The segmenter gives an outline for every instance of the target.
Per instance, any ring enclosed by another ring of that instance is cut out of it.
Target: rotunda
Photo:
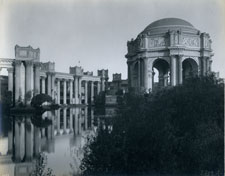
[[[200,31],[187,21],[177,18],[165,18],[156,21],[147,26],[137,37],[137,38],[127,42],[128,53],[126,54],[128,69],[128,81],[129,87],[137,92],[148,92],[166,86],[174,86],[182,83],[186,79],[191,76],[200,75],[205,75],[211,72],[211,66],[213,53],[211,47],[211,40],[209,34]]]

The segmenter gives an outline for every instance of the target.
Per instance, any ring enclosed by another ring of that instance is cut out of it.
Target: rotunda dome
[[[188,31],[192,33],[193,32],[195,33],[197,31],[192,24],[182,19],[176,18],[164,18],[159,20],[158,20],[150,24],[143,30],[142,34],[145,33],[163,33],[169,31],[167,30],[182,29],[184,31]]]

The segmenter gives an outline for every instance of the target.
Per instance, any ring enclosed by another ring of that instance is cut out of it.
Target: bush
[[[217,80],[212,76],[207,77],[198,77],[185,80],[184,84],[179,86],[163,89],[154,93],[143,96],[133,95],[126,96],[125,104],[120,113],[113,121],[113,130],[109,132],[108,128],[100,128],[97,135],[92,141],[88,143],[85,149],[86,152],[82,161],[81,167],[84,175],[126,174],[142,174],[155,175],[155,173],[164,174],[164,173],[181,175],[186,174],[200,174],[206,171],[223,173],[224,140],[223,136],[224,132],[224,85]]]

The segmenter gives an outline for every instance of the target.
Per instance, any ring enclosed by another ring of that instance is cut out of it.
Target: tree
[[[39,94],[35,96],[34,96],[31,101],[31,105],[34,107],[39,107],[45,102],[47,102],[52,103],[53,101],[51,97],[52,96],[50,96],[46,94]]]
[[[224,138],[223,140],[224,129],[223,125],[224,121],[223,117],[224,113],[224,84],[215,79],[212,75],[207,77],[196,77],[185,80],[183,84],[175,87],[166,88],[156,92],[142,96],[132,94],[125,97],[125,103],[119,114],[113,121],[113,130],[110,131],[106,128],[100,128],[96,137],[88,143],[85,149],[86,152],[82,161],[81,168],[84,174],[98,175],[119,173],[124,174],[135,174],[144,173],[150,175],[155,175],[155,173],[166,173],[182,175],[183,174],[199,174],[205,171],[219,172],[223,174]]]
[[[46,169],[47,162],[47,158],[45,154],[44,153],[40,153],[37,157],[36,162],[35,160],[35,165],[34,169],[30,175],[31,176],[55,176],[52,173],[52,169],[48,168]]]

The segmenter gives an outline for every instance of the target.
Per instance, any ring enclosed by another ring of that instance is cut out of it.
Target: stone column
[[[17,102],[19,99],[21,95],[21,86],[20,82],[21,78],[21,61],[17,60],[15,60],[14,64],[15,62],[15,101]]]
[[[212,64],[212,60],[210,58],[209,63],[209,72],[213,71],[211,69]]]
[[[41,90],[42,94],[45,94],[45,77],[43,77],[41,78],[42,84],[42,92]]]
[[[144,84],[146,92],[149,93],[151,91],[152,91],[153,81],[152,74],[153,76],[152,71],[152,66],[149,62],[148,64],[149,61],[148,60],[150,59],[146,58],[144,60]]]
[[[94,82],[92,80],[91,85],[91,103],[94,102]]]
[[[32,84],[31,79],[32,79],[31,75],[32,77],[33,67],[33,62],[31,61],[26,61],[25,76],[25,81],[26,85],[25,83],[26,88],[25,86],[26,94],[25,92],[26,96],[25,94],[26,99],[26,103],[28,103],[29,104],[31,99],[33,95],[32,88]]]
[[[54,123],[51,112],[48,111],[47,114],[48,119],[51,120],[52,120],[52,124],[47,127],[47,139],[52,139],[53,138],[52,133],[52,126],[54,126]]]
[[[26,144],[25,157],[26,161],[31,161],[33,156],[33,124],[31,123],[31,119],[27,117],[26,118],[26,129],[25,127],[26,135],[26,142],[25,146]]]
[[[103,76],[101,79],[101,91],[105,91],[105,80]]]
[[[182,84],[183,80],[183,74],[182,61],[182,56],[179,56],[178,61],[178,69],[179,69],[178,73],[179,75],[178,76],[179,80],[179,84]]]
[[[49,72],[47,75],[47,85],[48,83],[47,88],[47,93],[50,97],[51,95],[51,88],[52,90],[51,85],[51,75]]]
[[[55,99],[55,74],[52,74],[51,85],[51,96],[54,101]]]
[[[177,77],[176,72],[177,74],[177,70],[176,57],[175,56],[171,56],[171,63],[170,61],[171,65],[170,70],[171,74],[170,72],[171,76],[171,81],[170,81],[172,86],[175,86],[177,82],[176,83],[177,78],[176,75]]]
[[[89,82],[85,81],[85,103],[88,104],[88,83]]]
[[[205,63],[206,61],[206,75],[208,75],[209,71],[209,58],[208,57],[204,58],[206,59]]]
[[[41,138],[42,138],[46,137],[45,130],[46,132],[46,128],[41,128]],[[44,112],[42,115],[42,119],[44,120],[47,112]]]
[[[150,85],[150,80],[148,74],[148,60],[146,57],[144,60],[144,87],[146,92],[149,93]],[[130,80],[130,75],[129,78]]]
[[[97,85],[97,93],[99,94],[101,90],[101,84],[98,80]]]
[[[75,104],[79,104],[79,95],[78,97],[79,93],[79,87],[78,83],[79,85],[78,78],[79,77],[74,77],[74,83],[75,87],[74,85],[75,100]]]
[[[35,74],[34,79],[35,77],[34,84],[34,94],[36,95],[40,93],[40,63],[35,63],[35,69],[34,76]]]
[[[9,68],[7,69],[8,71],[8,91],[14,92],[13,91],[13,68]]]
[[[66,80],[64,78],[63,83],[63,103],[64,105],[67,104],[66,101],[66,95],[67,91],[66,84]]]
[[[21,145],[20,152],[20,158],[23,159],[25,155],[25,123],[23,120],[20,124],[20,136],[19,134],[20,138],[20,147]]]
[[[205,58],[203,57],[201,58],[202,66],[202,76],[205,76],[206,74],[205,75],[206,71],[206,65]]]
[[[78,93],[79,97],[78,95],[79,100],[79,104],[82,104],[81,100],[82,102],[82,80],[80,76],[79,81],[79,95]]]
[[[130,62],[127,62],[127,66],[128,68],[127,72],[128,78],[128,87],[131,87],[131,73],[130,75],[131,69],[130,70],[131,65],[130,67]]]
[[[20,162],[21,160],[21,153],[20,155],[21,147],[20,132],[20,125],[18,121],[15,121],[15,140],[14,138],[15,144],[15,162]]]
[[[159,77],[159,85],[157,86],[162,87],[164,86],[164,76],[163,72],[159,72],[158,79]]]
[[[8,149],[7,154],[12,154],[13,144],[13,133],[12,122],[10,122],[10,127],[8,133]]]
[[[138,74],[137,78],[138,86],[138,90],[140,90],[141,84],[141,63],[139,59],[138,62]]]
[[[1,92],[1,77],[0,80],[0,101],[2,101],[1,94],[2,90]],[[0,67],[0,73],[1,71],[2,67],[1,69]]]
[[[70,95],[69,93],[70,97],[70,104],[73,104],[73,95],[72,97],[73,93],[73,84],[72,80],[69,80],[70,90]]]
[[[81,134],[83,129],[82,130],[82,125],[81,125],[83,121],[83,119],[81,113],[81,109],[78,109],[78,134]]]
[[[68,109],[64,108],[63,111],[63,134],[66,134],[67,133],[66,128],[66,119],[67,113],[66,115],[67,111],[66,110]]]
[[[87,130],[88,128],[88,110],[87,106],[84,110],[85,114],[84,115],[84,130]]]
[[[91,112],[91,129],[93,129],[94,125],[94,111],[92,107]]]
[[[78,132],[79,125],[78,127],[79,123],[78,125],[79,121],[78,120],[78,108],[75,108],[74,111],[75,117],[74,122],[74,126],[75,130],[74,128],[74,134],[77,135],[79,131]]]
[[[168,73],[164,75],[164,87],[168,86],[168,74],[167,76]]]
[[[57,79],[57,103],[60,104],[60,79]]]
[[[74,132],[73,131],[73,111],[72,110],[74,109],[70,108],[70,133]]]
[[[202,57],[198,57],[199,66],[198,67],[198,76],[202,76],[203,74],[203,67],[202,63],[203,65],[202,61]]]
[[[34,127],[34,155],[37,156],[38,156],[39,152],[40,154],[41,146],[41,140],[40,142],[41,138],[40,128],[36,127]]]
[[[56,110],[57,114],[56,112],[57,116],[57,131],[56,135],[60,135],[60,109]]]

